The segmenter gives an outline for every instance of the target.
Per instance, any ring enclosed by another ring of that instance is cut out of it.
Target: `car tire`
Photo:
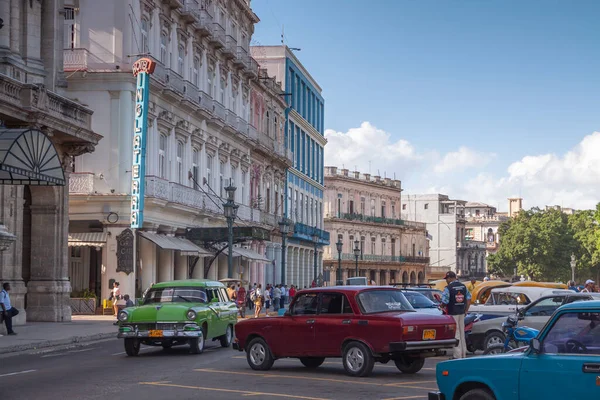
[[[474,344],[468,344],[467,347],[467,351],[471,353],[475,353],[477,349],[476,348]]]
[[[247,357],[247,361],[250,367],[254,370],[265,371],[270,369],[274,363],[274,358],[265,340],[259,337],[260,338],[255,338],[248,343],[246,353]]]
[[[232,325],[228,325],[226,331],[225,335],[224,335],[219,338],[221,346],[225,348],[230,347],[231,344],[233,340],[233,327]]]
[[[505,344],[495,344],[493,345],[488,347],[484,350],[483,355],[491,355],[502,354],[507,352],[507,350],[504,345]],[[509,347],[509,351],[513,349]]]
[[[486,335],[483,344],[483,349],[484,351],[489,347],[493,345],[500,344],[504,344],[506,337],[502,332],[496,331],[494,331]]]
[[[394,360],[396,366],[402,373],[407,374],[414,374],[418,372],[422,369],[424,365],[425,359],[421,358],[403,358]]]
[[[346,345],[343,351],[343,367],[350,376],[363,377],[369,376],[373,369],[375,361],[370,349],[363,343],[359,342],[351,342]]]
[[[138,356],[140,349],[141,344],[139,339],[130,338],[126,338],[125,340],[124,338],[124,345],[126,353],[129,356]]]
[[[170,343],[164,343],[161,345],[164,350],[170,350],[172,348],[173,344],[174,343],[168,342]]]
[[[479,389],[474,389],[470,390],[464,394],[458,399],[460,400],[495,400],[495,397],[489,390],[485,389],[477,388]]]
[[[300,362],[306,367],[310,369],[314,369],[317,368],[322,365],[326,358],[322,357],[302,357],[304,358],[300,358]]]
[[[195,338],[189,339],[190,353],[193,354],[201,354],[204,350],[205,342],[205,338],[204,333],[202,330],[200,336]]]

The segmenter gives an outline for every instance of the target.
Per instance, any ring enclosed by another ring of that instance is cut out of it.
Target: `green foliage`
[[[73,291],[70,296],[72,298],[74,298],[95,299],[96,297],[95,293],[87,289],[86,289],[82,291]]]

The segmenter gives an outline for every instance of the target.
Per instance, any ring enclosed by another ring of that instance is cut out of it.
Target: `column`
[[[146,239],[139,237],[138,240],[138,244],[140,247],[140,256],[141,260],[140,264],[141,276],[141,288],[143,292],[152,284],[157,282],[157,251],[154,243]]]
[[[204,277],[204,268],[205,262],[206,262],[211,258],[205,257],[199,257],[196,264],[194,267],[192,274],[192,279],[203,279]]]
[[[382,284],[389,285],[391,282],[391,272],[389,269],[385,271],[385,283],[380,283]]]
[[[181,255],[181,252],[177,251],[174,256],[175,260],[174,261],[175,266],[174,275],[174,280],[183,280],[188,279],[187,273],[188,267],[187,256]]]
[[[0,52],[5,50],[10,49],[10,41],[11,21],[10,17],[11,13],[10,1],[2,1],[0,4],[0,15],[4,16],[3,21],[4,19],[4,27],[0,31]]]
[[[177,22],[172,23],[170,33],[170,42],[167,48],[167,54],[170,50],[171,54],[170,63],[170,67],[173,71],[177,71],[178,59],[178,48],[179,42],[178,44],[177,29]]]
[[[132,160],[133,143],[131,134],[133,117],[133,92],[129,91],[121,91],[119,94],[118,105],[119,109],[118,111],[119,119],[117,123],[119,124],[118,129],[119,144],[118,153],[119,166],[127,166],[127,170],[131,170]],[[131,191],[131,173],[125,174],[112,174],[119,177],[118,191],[129,194]]]
[[[24,3],[20,0],[10,0],[11,6],[10,14],[5,14],[10,16],[10,22],[8,27],[4,27],[3,29],[10,29],[10,44],[11,50],[17,57],[20,53],[20,49],[21,29],[22,24],[21,17],[21,10],[20,6]]]
[[[298,280],[300,275],[301,267],[300,261],[301,259],[301,253],[303,250],[298,247],[296,247],[294,251],[294,265],[292,274],[291,279],[289,283],[298,285]]]
[[[266,283],[272,283],[274,282],[273,269],[273,263],[269,264],[271,265],[266,265],[265,278]],[[272,243],[269,243],[266,247],[266,258],[270,260],[275,260],[274,248]]]
[[[279,244],[275,244],[274,247],[275,259],[275,263],[276,267],[274,271],[274,275],[271,283],[276,284],[281,282],[281,273],[282,251],[282,246]]]
[[[268,266],[263,262],[259,263],[259,283],[262,283],[263,287],[264,288],[266,284],[266,270]],[[261,243],[257,243],[256,248],[257,246],[257,251],[260,255],[264,256],[265,254],[265,248],[266,248],[265,244]]]
[[[345,283],[348,278],[349,273],[348,269],[344,268],[342,268],[342,280],[344,281],[344,285]]]
[[[158,278],[158,282],[162,282],[169,281],[173,280],[174,270],[174,259],[173,250],[169,250],[159,249]]]

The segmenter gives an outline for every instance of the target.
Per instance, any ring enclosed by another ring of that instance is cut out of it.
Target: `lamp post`
[[[238,208],[239,206],[235,204],[234,198],[235,194],[236,188],[232,183],[230,178],[230,183],[225,189],[227,196],[227,201],[223,205],[225,218],[226,218],[228,229],[228,271],[227,278],[233,278],[233,223],[236,217]]]
[[[360,242],[357,239],[354,243],[355,247],[354,246],[355,264],[355,277],[358,277],[358,261],[361,251],[359,247]]]
[[[317,248],[319,237],[316,226],[313,229],[312,239],[314,244],[314,256],[313,275],[313,279],[316,286],[317,284]]]
[[[571,257],[570,265],[572,270],[572,281],[575,282],[575,274],[576,262],[576,258],[574,254],[572,254]]]
[[[282,236],[282,250],[281,273],[281,285],[285,284],[286,278],[286,248],[287,236],[290,230],[290,223],[285,217],[279,222],[280,232]]]
[[[336,275],[336,285],[341,285],[342,277],[342,272],[341,268],[342,262],[341,254],[343,249],[343,244],[339,238],[337,244],[336,242],[336,247],[338,254],[338,267]]]

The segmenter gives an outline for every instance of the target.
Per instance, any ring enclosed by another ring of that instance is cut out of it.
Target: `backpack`
[[[254,290],[252,290],[250,294],[250,297],[251,301],[255,301],[256,299],[256,291]]]

